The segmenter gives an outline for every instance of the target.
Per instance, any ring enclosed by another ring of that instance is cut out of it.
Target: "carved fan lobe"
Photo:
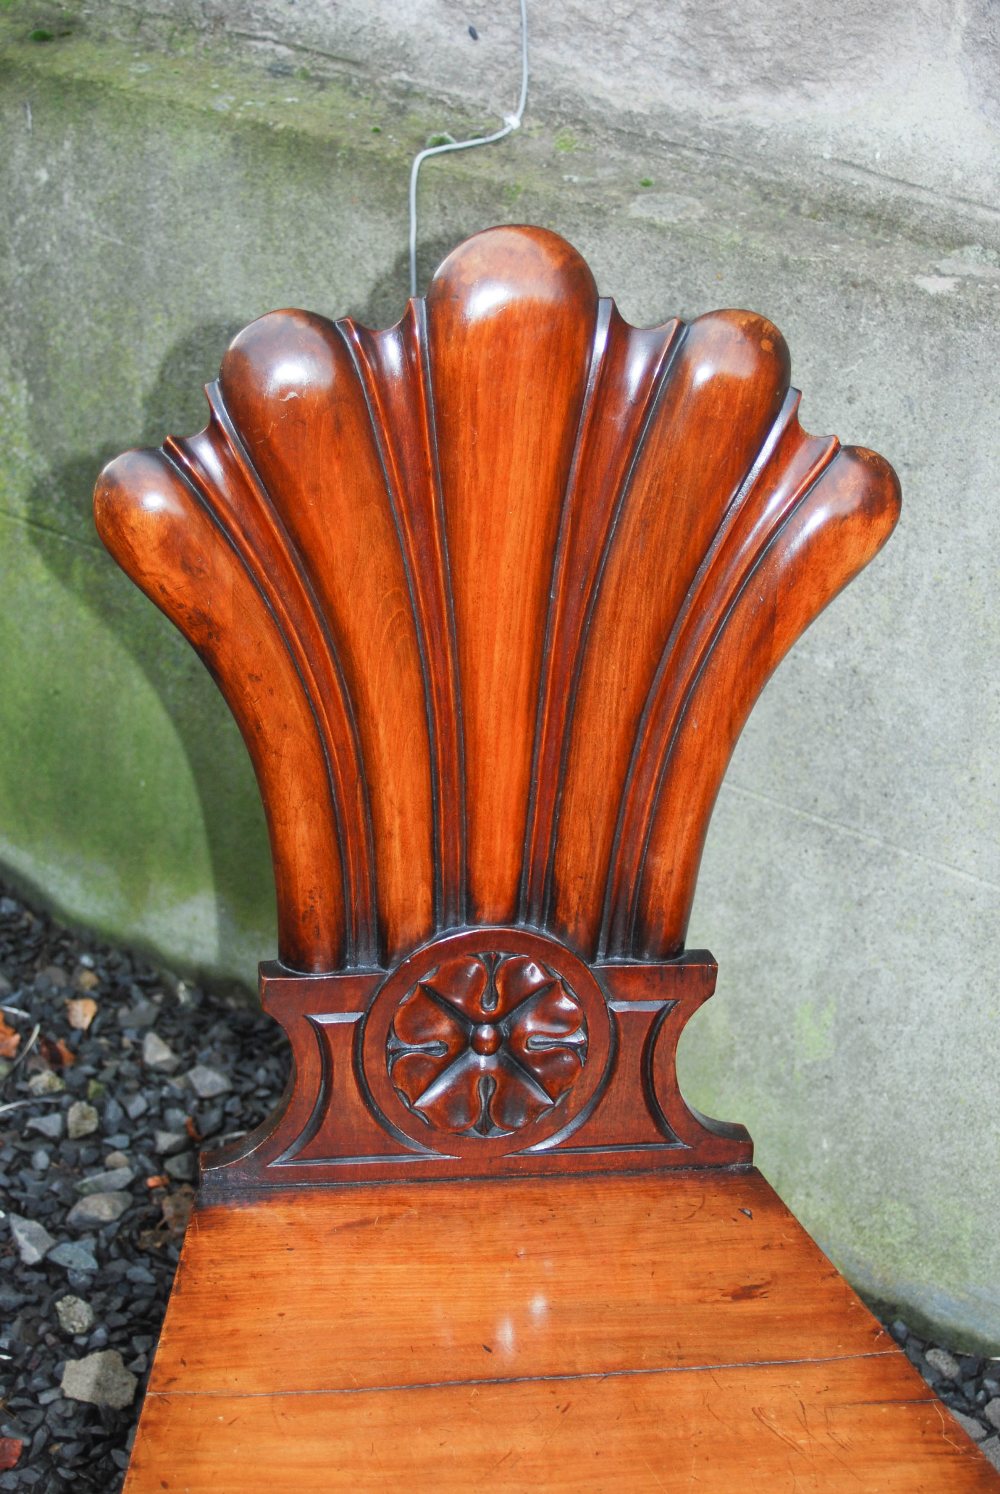
[[[557,236],[536,228],[496,228],[460,244],[396,326],[382,333],[293,310],[268,314],[236,337],[209,392],[210,421],[200,434],[121,457],[103,472],[95,501],[99,533],[120,564],[193,643],[219,683],[247,742],[265,803],[274,858],[282,964],[303,973],[388,967],[444,929],[518,924],[546,931],[586,960],[671,959],[682,947],[709,816],[734,744],[762,687],[795,638],[883,544],[898,517],[898,483],[881,457],[802,432],[784,342],[769,321],[739,310],[637,330],[600,298],[585,262]]]

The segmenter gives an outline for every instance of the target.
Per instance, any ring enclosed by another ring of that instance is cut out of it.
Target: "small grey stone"
[[[1000,1471],[1000,1435],[993,1435],[980,1444],[980,1450],[997,1470]]]
[[[961,1377],[961,1368],[954,1356],[943,1348],[936,1347],[928,1350],[925,1356],[926,1362],[936,1369],[940,1375],[950,1380],[955,1381]]]
[[[139,1119],[148,1109],[148,1101],[142,1093],[138,1093],[124,1100],[124,1110],[131,1120]]]
[[[203,1138],[215,1135],[222,1127],[225,1119],[224,1111],[222,1106],[217,1105],[207,1107],[198,1112],[198,1128]]]
[[[186,1076],[188,1082],[199,1098],[205,1100],[215,1098],[230,1091],[232,1087],[228,1079],[217,1071],[200,1064],[190,1070]]]
[[[93,1272],[97,1270],[97,1263],[94,1256],[91,1242],[86,1241],[64,1242],[54,1248],[48,1256],[48,1260],[61,1266],[68,1271]]]
[[[134,1177],[133,1171],[127,1167],[117,1167],[88,1177],[76,1183],[76,1191],[85,1196],[120,1191],[128,1188]]]
[[[983,1409],[983,1413],[990,1424],[1000,1430],[1000,1398],[995,1397],[987,1402]]]
[[[986,1430],[978,1419],[951,1407],[951,1414],[967,1434],[976,1442],[981,1442],[986,1436]]]
[[[43,1096],[62,1092],[65,1087],[63,1080],[51,1070],[46,1069],[33,1074],[28,1081],[28,1091],[33,1096]]]
[[[56,987],[62,989],[68,987],[70,983],[70,979],[66,971],[58,965],[50,964],[39,971],[36,977],[36,983]]]
[[[121,1409],[133,1402],[138,1383],[137,1377],[125,1368],[121,1355],[114,1349],[91,1354],[80,1360],[66,1362],[61,1382],[62,1392],[67,1398],[99,1406]]]
[[[118,1150],[114,1150],[107,1153],[104,1160],[105,1166],[108,1170],[120,1168],[127,1168],[130,1163],[130,1158],[125,1152]]]
[[[60,1112],[56,1111],[40,1116],[30,1118],[27,1123],[27,1129],[43,1135],[50,1139],[57,1139],[62,1135],[63,1125],[63,1117]]]
[[[35,1221],[12,1213],[7,1216],[13,1238],[18,1249],[21,1261],[26,1265],[35,1265],[41,1262],[56,1243],[53,1238],[42,1225]]]
[[[76,1101],[69,1108],[67,1115],[67,1133],[70,1139],[80,1139],[95,1132],[99,1123],[99,1116],[95,1107],[85,1101]]]
[[[60,1325],[64,1332],[74,1335],[82,1334],[89,1331],[94,1321],[94,1313],[91,1305],[75,1295],[68,1294],[56,1301],[56,1310]]]
[[[169,1157],[165,1160],[164,1169],[169,1176],[179,1181],[193,1181],[197,1173],[195,1158],[191,1152],[187,1152]]]
[[[118,1020],[122,1027],[135,1029],[150,1028],[160,1014],[158,1005],[143,1000],[136,1003],[133,1007],[124,1009],[119,1013]]]
[[[67,1216],[67,1224],[73,1228],[82,1228],[114,1222],[119,1219],[133,1201],[129,1194],[121,1192],[98,1192],[82,1198],[74,1205]]]
[[[143,1040],[143,1061],[146,1066],[152,1069],[163,1072],[173,1072],[180,1061],[171,1048],[152,1030],[148,1030]]]
[[[188,1135],[175,1132],[157,1130],[154,1135],[155,1148],[158,1154],[165,1157],[171,1156],[186,1149],[190,1144]]]
[[[49,1152],[43,1147],[36,1147],[31,1154],[31,1166],[34,1171],[39,1172],[44,1172],[48,1170],[51,1160]]]

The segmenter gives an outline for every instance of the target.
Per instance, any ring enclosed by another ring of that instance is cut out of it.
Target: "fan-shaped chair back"
[[[236,337],[208,394],[212,416],[201,434],[117,459],[103,474],[96,501],[99,532],[119,563],[192,642],[220,684],[250,749],[268,816],[277,890],[281,965],[269,969],[264,994],[296,1040],[297,1089],[268,1166],[328,1162],[336,1128],[330,1106],[346,1063],[354,1120],[344,1165],[395,1151],[437,1172],[433,1157],[541,1167],[558,1149],[634,1163],[638,1148],[676,1151],[683,1132],[705,1161],[746,1159],[746,1139],[702,1130],[674,1096],[673,1049],[681,1020],[711,990],[711,961],[681,956],[708,819],[734,744],[765,681],[802,630],[883,545],[899,512],[896,476],[879,456],[801,431],[784,340],[767,320],[738,310],[637,330],[601,297],[582,258],[551,232],[495,228],[459,246],[395,328],[380,332],[291,310],[265,316]],[[639,1088],[648,1114],[638,1130],[623,1119]],[[617,1006],[646,1017],[633,1041]]]

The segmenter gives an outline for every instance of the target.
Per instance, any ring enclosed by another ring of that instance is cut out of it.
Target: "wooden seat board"
[[[996,1494],[997,1475],[900,1355],[810,1363],[398,1390],[275,1396],[149,1395],[125,1494],[246,1494],[261,1488],[272,1494],[313,1494],[346,1487],[364,1491],[546,1491],[696,1490],[703,1494],[964,1494]]]
[[[642,1368],[823,1357],[891,1349],[890,1340],[759,1173],[641,1175],[288,1190],[240,1204],[202,1205],[193,1216],[150,1387],[158,1391],[175,1389],[268,1393],[449,1381],[488,1376],[592,1373]],[[310,1343],[303,1347],[294,1337],[295,1326],[308,1325]]]
[[[883,1330],[758,1172],[751,1171],[434,1183],[258,1192],[233,1205],[203,1201],[192,1218],[140,1425],[128,1494],[149,1490],[385,1488],[545,1488],[980,1489],[1000,1482]],[[183,1469],[170,1445],[183,1440]],[[746,1476],[733,1483],[739,1457]]]

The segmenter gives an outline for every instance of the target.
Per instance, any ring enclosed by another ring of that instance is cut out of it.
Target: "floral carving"
[[[401,1101],[430,1127],[457,1134],[492,1138],[518,1131],[552,1110],[575,1083],[587,1061],[588,1031],[582,1003],[562,978],[529,956],[479,953],[448,958],[410,988],[398,1006],[387,1038],[386,1053],[390,1079]]]

